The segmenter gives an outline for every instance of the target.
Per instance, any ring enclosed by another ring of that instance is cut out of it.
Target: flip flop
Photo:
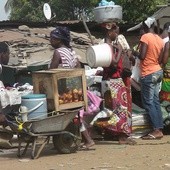
[[[95,143],[93,142],[92,143],[80,145],[80,149],[83,150],[90,150],[88,149],[95,145]]]
[[[142,137],[143,140],[159,140],[164,136],[157,136],[157,137],[151,134],[149,134],[147,135]]]
[[[86,147],[89,148],[95,145],[95,143],[93,142],[86,144]]]

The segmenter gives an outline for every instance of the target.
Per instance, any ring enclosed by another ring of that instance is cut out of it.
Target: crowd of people
[[[89,108],[86,112],[94,112],[94,117],[100,112],[99,108],[104,98],[104,108],[110,111],[109,119],[96,122],[95,126],[104,130],[117,137],[120,144],[136,144],[135,140],[131,138],[132,128],[132,102],[130,78],[131,74],[131,68],[125,68],[123,62],[127,59],[131,66],[134,65],[136,58],[140,59],[140,67],[141,75],[140,79],[141,89],[141,97],[143,106],[149,116],[152,127],[152,131],[141,138],[145,140],[156,139],[161,139],[163,136],[163,119],[160,104],[160,97],[159,95],[162,84],[164,84],[163,78],[168,69],[169,57],[169,47],[170,23],[165,24],[162,34],[158,35],[155,31],[155,19],[149,18],[142,23],[141,30],[142,34],[140,40],[137,51],[131,49],[124,36],[119,31],[119,27],[116,22],[104,23],[100,26],[103,28],[104,37],[102,42],[109,44],[112,48],[112,52],[113,54],[111,63],[109,67],[104,67],[102,72],[98,73],[103,77],[101,85],[102,87],[102,96],[100,102],[96,103],[92,101],[88,105],[93,104],[97,109],[93,110]],[[58,68],[80,68],[81,65],[75,52],[70,45],[71,38],[69,29],[67,27],[57,26],[50,34],[50,42],[54,49],[54,53],[50,64],[49,69]],[[87,126],[82,115],[81,125],[80,130],[84,139],[83,148],[91,148],[95,143],[90,134]],[[4,44],[0,44],[0,64],[8,64],[9,58],[9,50],[5,42]],[[3,122],[4,118],[1,112],[0,117],[1,122]],[[89,93],[88,98],[90,102],[90,95],[94,95]],[[88,113],[84,114],[88,117]]]
[[[112,61],[109,67],[103,68],[103,72],[99,74],[103,76],[102,85],[102,98],[104,99],[105,103],[104,107],[108,109],[112,112],[110,115],[110,119],[100,122],[96,123],[96,126],[110,132],[113,136],[117,136],[120,144],[135,144],[136,142],[131,138],[132,128],[132,105],[131,86],[130,82],[131,70],[124,67],[123,62],[124,58],[134,65],[136,56],[140,61],[140,66],[141,76],[140,80],[141,88],[141,94],[142,104],[149,116],[153,131],[152,131],[141,138],[145,140],[149,139],[159,139],[163,137],[163,121],[161,109],[160,104],[160,98],[159,93],[161,88],[161,84],[163,77],[163,71],[168,61],[169,53],[169,23],[165,24],[162,34],[158,35],[155,31],[155,22],[156,22],[154,18],[149,18],[143,22],[140,30],[141,36],[138,47],[138,51],[131,50],[129,45],[123,35],[119,33],[119,28],[116,22],[108,23],[104,23],[100,26],[103,28],[104,38],[102,42],[108,44],[112,46],[113,54]],[[68,36],[55,36],[55,32],[62,34],[57,29],[51,32],[51,44],[58,49],[54,53],[53,59],[51,63],[50,68],[61,66],[61,64],[53,64],[56,63],[63,63],[62,67],[67,68],[72,68],[77,67],[77,63],[72,62],[74,61],[78,62],[77,57],[73,60],[73,54],[66,54],[66,55],[61,52],[61,47],[64,43],[59,47],[53,45],[56,37],[56,42],[61,40],[57,39],[62,39],[68,42],[71,38]],[[84,133],[85,141],[85,145],[88,147],[94,146],[94,142],[88,133],[87,129],[84,125],[82,120],[82,126],[84,130],[82,132],[82,136]],[[72,48],[68,45],[63,45],[70,49]],[[70,60],[70,65],[64,63]]]

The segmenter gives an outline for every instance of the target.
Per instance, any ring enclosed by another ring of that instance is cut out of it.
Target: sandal
[[[155,136],[149,133],[148,135],[142,137],[143,140],[159,140],[164,137],[162,136]]]
[[[80,149],[83,150],[87,150],[91,147],[95,145],[94,141],[90,142],[92,143],[88,143],[81,145],[80,144]]]
[[[87,143],[85,144],[87,148],[89,148],[95,145],[94,141],[90,142],[92,143]]]

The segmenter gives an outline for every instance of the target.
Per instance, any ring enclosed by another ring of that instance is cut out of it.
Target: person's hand
[[[135,58],[132,54],[129,58],[130,62],[131,60],[132,66],[134,66],[136,61],[135,62]]]
[[[129,48],[126,52],[127,56],[130,58],[132,55],[132,50],[130,49]]]
[[[116,44],[111,45],[114,46],[112,47],[118,50],[122,50],[122,45],[121,47],[120,43]]]
[[[132,54],[137,57],[139,54],[139,52],[134,50],[132,50]]]
[[[126,50],[126,53],[129,58],[130,62],[131,61],[133,67],[135,64],[135,58],[133,54],[133,51],[131,49],[127,49],[129,50]]]
[[[103,72],[104,71],[98,70],[97,70],[95,74],[97,76],[102,76]]]

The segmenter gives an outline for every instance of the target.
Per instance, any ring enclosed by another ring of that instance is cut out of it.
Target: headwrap
[[[65,40],[63,41],[67,44],[65,45],[69,45],[70,41],[70,32],[68,28],[66,27],[60,26],[58,26],[54,29],[56,30],[51,31],[50,36],[51,37],[60,39]]]
[[[155,24],[156,26],[156,22],[155,18],[149,17],[148,16],[147,20],[144,21],[144,23],[148,26],[146,27],[151,28],[152,24]]]

